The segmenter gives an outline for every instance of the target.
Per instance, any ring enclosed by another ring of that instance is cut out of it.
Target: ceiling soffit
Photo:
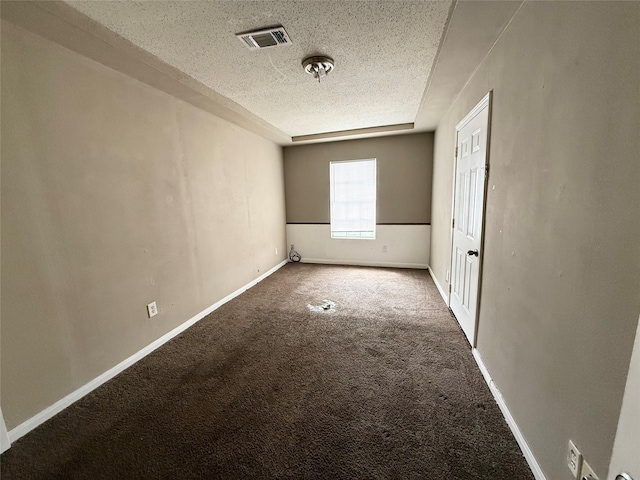
[[[69,1],[70,5],[124,38],[241,106],[291,136],[298,136],[387,125],[412,123],[416,116],[450,11],[451,1],[277,1],[103,2]],[[250,51],[235,37],[236,33],[279,24],[284,26],[292,41],[291,46]],[[319,83],[303,72],[301,61],[312,54],[325,54],[335,59],[336,69]]]

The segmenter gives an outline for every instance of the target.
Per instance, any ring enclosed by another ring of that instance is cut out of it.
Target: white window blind
[[[331,238],[361,238],[374,239],[376,222],[376,159],[330,162],[330,198]]]

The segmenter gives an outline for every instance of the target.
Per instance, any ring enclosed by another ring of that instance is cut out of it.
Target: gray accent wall
[[[283,159],[281,147],[213,115],[3,21],[2,26],[2,166],[1,405],[9,430],[46,408],[286,259]],[[152,319],[147,318],[146,304],[156,301],[160,313]]]
[[[601,479],[606,478],[640,309],[640,115],[640,4],[636,2],[526,2],[440,122],[436,131],[433,174],[431,266],[439,283],[444,286],[450,263],[451,204],[455,126],[489,90],[493,90],[493,107],[484,255],[477,349],[548,480],[568,480],[572,478],[565,461],[568,439],[572,439]]]
[[[430,223],[431,207],[431,182],[433,150],[433,133],[421,133],[420,134],[400,135],[286,147],[284,149],[285,189],[286,193],[286,217],[288,223],[330,223],[329,190],[330,186],[329,173],[329,162],[336,161],[376,158],[378,171],[377,212],[377,223],[395,223],[426,224]]]

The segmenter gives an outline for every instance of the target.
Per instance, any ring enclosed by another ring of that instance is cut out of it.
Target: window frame
[[[329,161],[329,170],[330,189],[329,193],[330,219],[330,238],[333,240],[376,240],[377,236],[377,211],[378,189],[378,183],[377,158],[364,158],[360,159],[346,160]],[[373,236],[369,237],[351,236],[334,236],[333,226],[334,194],[334,172],[333,165],[336,164],[363,162],[368,162],[372,160],[374,167],[374,191],[373,214]]]

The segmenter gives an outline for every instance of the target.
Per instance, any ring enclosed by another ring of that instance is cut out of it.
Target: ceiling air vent
[[[257,50],[266,48],[286,46],[292,43],[283,26],[274,27],[237,34],[236,35],[245,46],[251,50]]]

